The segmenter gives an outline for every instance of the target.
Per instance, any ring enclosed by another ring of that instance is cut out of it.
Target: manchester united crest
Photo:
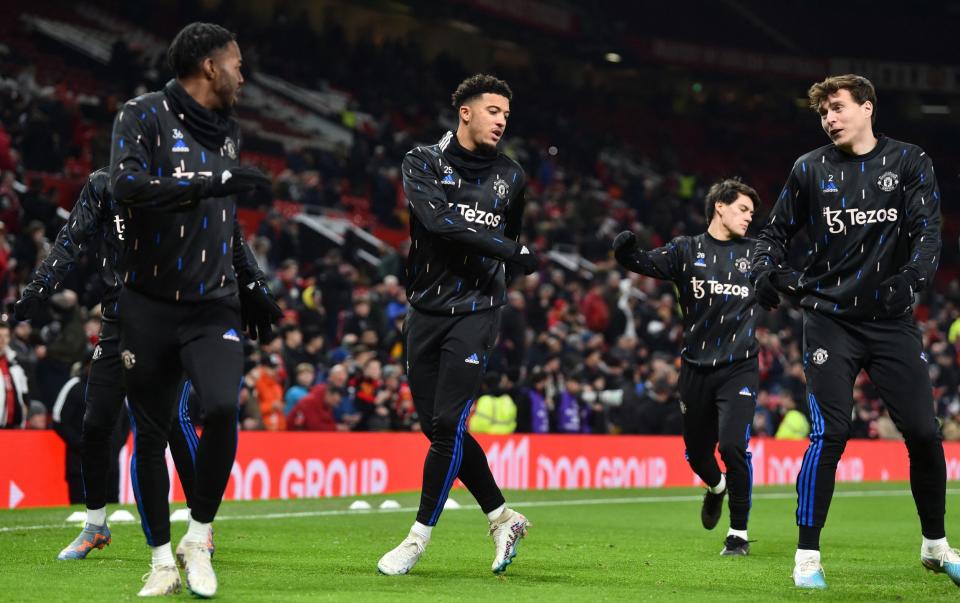
[[[499,177],[493,182],[493,188],[496,195],[499,199],[504,200],[509,193],[509,187],[508,183],[504,180]]]
[[[735,259],[735,265],[737,270],[744,274],[748,273],[750,269],[750,263],[749,259],[745,257]]]
[[[818,349],[814,351],[812,355],[812,359],[813,363],[817,365],[821,365],[825,363],[829,356],[828,351],[822,348],[818,348]]]
[[[222,150],[230,159],[237,159],[237,149],[236,144],[231,137],[225,137],[224,144]]]
[[[877,180],[877,184],[880,189],[885,192],[891,192],[895,190],[900,182],[897,174],[888,171],[882,174]]]

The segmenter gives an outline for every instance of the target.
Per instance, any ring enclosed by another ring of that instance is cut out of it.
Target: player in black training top
[[[17,320],[31,319],[58,289],[81,255],[87,252],[95,263],[103,289],[101,301],[101,329],[93,357],[84,397],[85,408],[81,436],[81,487],[87,508],[87,519],[82,531],[57,557],[62,560],[83,559],[95,548],[101,548],[111,542],[111,534],[106,521],[106,502],[116,501],[115,483],[112,499],[108,494],[108,474],[111,464],[109,456],[116,452],[111,445],[125,395],[120,359],[118,302],[123,283],[115,268],[124,252],[125,221],[120,217],[120,206],[108,192],[109,175],[105,168],[91,174],[50,252],[38,268],[15,305]],[[186,407],[191,382],[186,380],[178,389],[180,406],[174,414],[169,443],[173,459],[189,506],[192,501],[194,478],[193,458],[196,452],[196,432]],[[264,277],[243,238],[239,225],[235,222],[233,260],[240,283],[262,283]],[[255,295],[262,290],[256,286]]]
[[[506,129],[512,92],[506,83],[490,75],[475,75],[462,82],[453,95],[453,105],[459,116],[457,132],[447,132],[438,144],[412,149],[402,161],[403,184],[410,211],[411,247],[407,262],[407,293],[412,309],[405,322],[407,374],[422,428],[431,443],[425,462],[421,499],[417,518],[406,539],[379,560],[377,569],[386,575],[406,574],[417,562],[429,541],[455,479],[461,479],[488,517],[495,546],[494,573],[502,573],[513,560],[519,539],[526,533],[528,522],[523,515],[505,506],[505,500],[490,471],[484,451],[467,431],[465,425],[500,327],[500,307],[506,302],[506,274],[512,267],[528,274],[537,269],[537,256],[518,241],[524,205],[525,175],[520,165],[495,149]]]
[[[700,518],[705,529],[713,529],[720,519],[723,498],[729,489],[730,526],[721,555],[746,555],[749,551],[747,524],[751,501],[752,479],[751,454],[747,451],[759,380],[755,330],[757,306],[748,278],[754,241],[745,236],[759,202],[757,191],[738,180],[727,179],[710,186],[704,205],[709,229],[701,235],[677,237],[664,247],[648,251],[639,250],[635,234],[627,230],[619,234],[613,244],[617,262],[629,270],[655,278],[672,281],[677,287],[685,328],[679,389],[683,419],[683,434],[688,462],[707,487]],[[718,444],[727,474],[721,472],[715,457]]]
[[[915,293],[931,285],[940,255],[940,196],[931,159],[919,147],[873,133],[877,102],[874,86],[862,76],[846,75],[827,78],[809,88],[810,106],[820,114],[821,124],[832,143],[799,157],[757,243],[752,272],[759,300],[769,307],[778,303],[770,271],[784,258],[790,238],[804,227],[811,242],[809,262],[800,281],[808,410],[811,423],[810,442],[797,480],[799,541],[793,576],[797,587],[826,588],[818,542],[833,492],[837,465],[850,431],[853,383],[862,368],[877,388],[905,441],[909,455],[911,486],[922,529],[921,562],[932,571],[945,572],[960,586],[960,555],[948,546],[945,536],[945,460],[921,338],[910,311]]]
[[[122,206],[127,250],[121,263],[124,285],[120,300],[121,355],[136,442],[131,478],[147,540],[153,551],[152,571],[140,595],[160,595],[180,588],[180,581],[170,548],[168,491],[169,479],[163,457],[179,379],[184,371],[198,394],[205,419],[195,458],[196,478],[189,527],[177,551],[185,566],[187,587],[198,596],[212,596],[218,587],[206,541],[230,475],[237,444],[237,395],[243,364],[238,287],[232,263],[236,194],[271,185],[268,179],[256,169],[237,167],[240,145],[239,126],[231,111],[242,83],[240,50],[232,33],[217,25],[193,22],[177,34],[167,54],[176,77],[162,89],[125,102],[114,121],[110,168],[112,194]],[[247,285],[239,290],[241,297],[251,294]],[[276,318],[280,309],[269,309]]]

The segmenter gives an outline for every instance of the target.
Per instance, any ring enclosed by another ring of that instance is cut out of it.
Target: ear
[[[460,120],[467,125],[469,123],[471,115],[471,111],[468,105],[465,104],[460,107],[458,112]]]
[[[863,106],[868,115],[872,115],[874,107],[872,102],[868,100],[864,102]]]
[[[214,80],[216,77],[216,71],[217,67],[212,57],[207,57],[202,61],[201,66],[201,70],[205,78],[209,80]]]

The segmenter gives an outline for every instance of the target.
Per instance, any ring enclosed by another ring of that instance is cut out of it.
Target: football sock
[[[715,494],[719,494],[723,492],[726,488],[726,483],[725,474],[721,473],[720,480],[717,485],[708,488],[711,493]]]
[[[433,526],[428,526],[419,522],[415,522],[412,527],[411,530],[413,533],[421,537],[424,541],[429,541],[431,537]]]
[[[151,548],[152,558],[152,564],[154,567],[167,566],[171,566],[175,565],[170,543],[168,542],[165,544]]]
[[[748,540],[747,531],[745,530],[738,530],[731,528],[727,531],[727,536],[736,536],[744,540]]]
[[[490,512],[486,514],[489,522],[493,522],[504,512],[506,508],[506,504],[501,504],[500,506]]]
[[[103,526],[106,522],[106,514],[105,507],[101,507],[98,509],[88,509],[87,514],[86,523],[96,526]]]

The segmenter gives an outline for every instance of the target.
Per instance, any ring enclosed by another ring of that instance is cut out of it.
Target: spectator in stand
[[[501,377],[499,373],[489,371],[484,377],[481,386],[481,394],[476,401],[474,410],[468,422],[469,431],[473,433],[504,435],[513,433],[517,426],[517,407],[510,395],[501,390]]]
[[[261,374],[257,359],[248,357],[244,366],[244,377],[239,394],[239,416],[240,428],[244,430],[260,430],[264,428],[256,386],[257,380]]]
[[[294,383],[287,391],[284,396],[285,405],[284,410],[285,414],[289,415],[293,408],[310,390],[313,386],[315,381],[316,373],[314,366],[308,363],[301,363],[295,366]]]
[[[50,416],[45,405],[41,401],[33,400],[28,406],[27,421],[25,427],[27,429],[33,429],[42,430],[50,428]]]
[[[0,180],[0,219],[11,232],[18,233],[20,225],[21,216],[23,212],[16,188],[16,176],[14,172],[10,171],[4,171]]]
[[[298,365],[311,362],[311,358],[306,354],[303,348],[303,334],[299,327],[295,325],[287,325],[282,330],[282,353],[283,365],[287,369],[286,379],[287,383],[285,384],[288,388],[295,384],[295,377],[294,370]]]
[[[37,362],[37,378],[38,388],[36,397],[51,407],[61,387],[69,379],[71,367],[77,362],[83,361],[86,354],[91,351],[84,327],[83,314],[79,306],[77,294],[73,290],[65,289],[50,297],[48,307],[53,320],[41,329],[40,336],[47,347],[45,356]]]
[[[499,347],[503,350],[503,362],[505,367],[517,367],[522,366],[526,355],[526,337],[527,333],[526,306],[526,299],[520,291],[513,290],[508,295],[508,304],[502,311]]]
[[[44,223],[35,220],[28,223],[22,235],[17,238],[12,250],[13,260],[15,261],[17,282],[26,282],[40,260],[47,255],[50,244],[46,237]]]
[[[631,403],[624,401],[621,417],[622,433],[635,434],[677,435],[682,433],[682,417],[679,401],[676,396],[676,388],[678,376],[675,366],[659,360],[659,366],[655,368],[650,382],[644,392],[636,402]]]
[[[26,375],[17,362],[15,353],[10,347],[10,326],[5,322],[0,322],[0,428],[23,428],[26,422],[27,410],[28,389]]]
[[[403,333],[403,325],[407,315],[407,309],[406,305],[392,304],[387,308],[387,316],[389,324],[388,331],[384,338],[382,347],[389,362],[402,362],[405,352],[405,339]]]
[[[21,321],[14,326],[9,346],[16,356],[17,361],[25,373],[29,389],[34,392],[38,390],[36,383],[36,371],[38,361],[46,356],[47,348],[40,338],[39,333],[33,329],[31,323],[27,321]]]
[[[270,356],[264,356],[261,361],[255,381],[255,386],[264,428],[269,431],[282,431],[286,429],[283,398],[283,388],[278,377],[278,366],[275,360]]]
[[[785,411],[774,436],[777,439],[806,440],[810,432],[810,424],[808,418],[797,408],[794,400],[789,394],[785,394],[780,397],[779,407]]]
[[[327,384],[318,384],[296,404],[289,414],[286,421],[289,430],[296,431],[345,431],[350,428],[344,423],[340,423],[336,420],[335,411],[343,399],[344,389],[336,387],[331,387]]]
[[[351,386],[355,393],[355,403],[362,417],[354,429],[360,431],[382,431],[390,429],[392,409],[390,403],[393,397],[391,391],[385,387],[382,378],[382,365],[379,359],[372,357],[364,362],[361,376],[353,379]]]

